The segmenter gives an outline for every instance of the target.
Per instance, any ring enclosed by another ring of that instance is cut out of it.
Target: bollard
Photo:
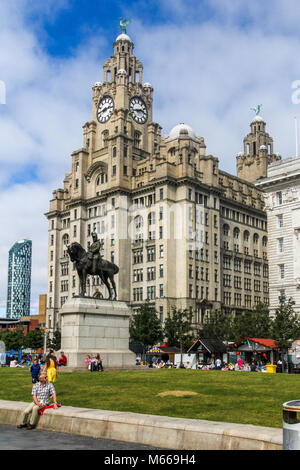
[[[300,412],[300,400],[294,400],[283,404],[283,450],[300,450],[300,421],[298,418],[297,413]]]

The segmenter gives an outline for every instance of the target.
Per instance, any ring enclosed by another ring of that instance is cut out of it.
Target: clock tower
[[[93,88],[93,102],[92,121],[84,125],[84,145],[90,153],[89,166],[100,157],[107,174],[104,179],[119,186],[130,188],[131,184],[130,178],[136,174],[138,162],[153,153],[159,140],[161,128],[152,122],[152,115],[153,87],[148,83],[143,83],[143,65],[133,54],[134,45],[130,37],[123,32],[116,39],[114,43],[114,54],[104,64],[103,82],[96,82]]]

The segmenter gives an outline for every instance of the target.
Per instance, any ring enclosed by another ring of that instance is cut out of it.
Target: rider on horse
[[[96,232],[93,232],[92,235],[93,242],[88,249],[87,256],[90,261],[91,259],[92,265],[92,272],[96,274],[99,261],[102,257],[100,251],[102,247],[101,241],[98,239],[97,234]]]

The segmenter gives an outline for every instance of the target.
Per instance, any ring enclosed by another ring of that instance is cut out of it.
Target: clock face
[[[147,121],[148,117],[148,113],[147,108],[143,100],[136,96],[130,100],[129,107],[132,116],[136,122],[140,124],[144,124]]]
[[[104,123],[108,121],[112,114],[114,109],[114,102],[112,97],[108,96],[104,96],[99,103],[97,111],[97,116],[98,120],[100,123]]]

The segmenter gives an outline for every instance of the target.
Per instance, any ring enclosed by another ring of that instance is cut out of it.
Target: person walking
[[[30,369],[32,380],[33,385],[39,381],[39,377],[41,365],[38,363],[38,359],[35,359],[32,364]]]
[[[53,353],[49,353],[46,359],[45,366],[44,364],[43,372],[46,372],[48,382],[53,383],[56,381],[58,374],[58,365],[56,357]]]
[[[17,429],[26,428],[30,430],[35,428],[38,420],[39,414],[39,410],[50,404],[50,397],[52,397],[54,404],[53,408],[57,409],[58,408],[56,396],[56,392],[53,384],[47,382],[47,373],[43,372],[40,377],[38,382],[33,385],[32,391],[33,401],[24,411],[22,415],[21,423],[17,425]]]

